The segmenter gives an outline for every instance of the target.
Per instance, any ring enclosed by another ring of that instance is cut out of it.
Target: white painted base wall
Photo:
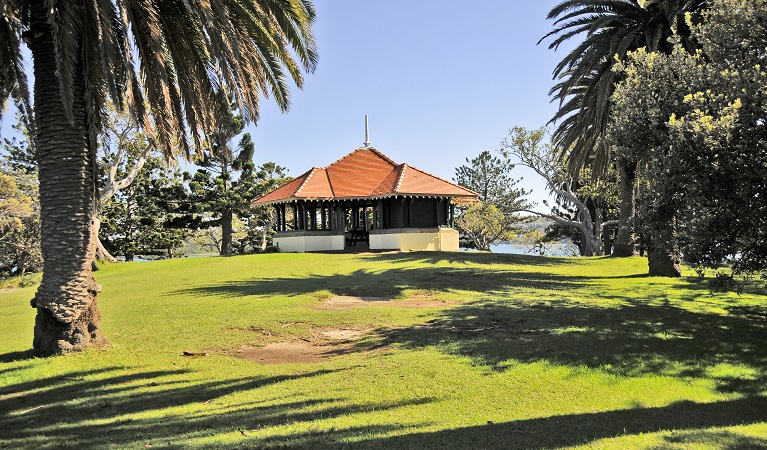
[[[446,228],[428,228],[426,229],[411,229],[398,231],[392,230],[380,230],[380,232],[374,231],[370,233],[370,246],[371,250],[395,250],[406,251],[415,250],[438,251],[459,251],[459,234],[457,230]]]
[[[327,235],[325,236],[293,236],[281,237],[275,236],[273,240],[275,246],[279,252],[286,253],[299,253],[315,251],[340,251],[344,250],[345,243],[345,239],[344,235]]]
[[[369,233],[370,250],[429,251],[459,251],[459,234],[457,230],[446,228],[430,228],[411,229],[381,230],[374,230]],[[274,244],[280,253],[299,253],[317,251],[343,251],[345,247],[345,235],[307,235],[290,233],[287,237],[278,235],[274,237]]]

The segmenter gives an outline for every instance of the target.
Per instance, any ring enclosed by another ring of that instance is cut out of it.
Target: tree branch
[[[540,217],[546,218],[554,221],[561,225],[574,227],[578,228],[582,230],[586,228],[586,224],[582,222],[570,221],[557,216],[551,214],[541,213],[536,211],[530,210],[524,210],[522,211],[534,214]]]
[[[155,147],[152,143],[148,143],[143,152],[136,161],[127,175],[122,179],[118,181],[113,180],[116,173],[119,161],[113,162],[110,171],[108,183],[100,192],[99,201],[102,203],[111,198],[114,194],[130,185],[135,179]],[[122,147],[118,153],[119,155],[123,152]]]

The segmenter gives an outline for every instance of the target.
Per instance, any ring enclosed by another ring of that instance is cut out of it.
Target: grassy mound
[[[543,448],[564,447],[613,448],[767,448],[767,296],[758,286],[749,286],[742,295],[710,292],[706,281],[646,277],[646,259],[554,258],[483,254],[408,253],[367,255],[277,254],[119,264],[106,267],[95,275],[104,289],[99,298],[104,332],[112,342],[111,348],[55,358],[30,358],[34,310],[28,306],[35,287],[0,292],[0,448],[196,448]]]

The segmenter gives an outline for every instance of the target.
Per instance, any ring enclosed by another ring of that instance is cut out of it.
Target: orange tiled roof
[[[255,200],[253,204],[264,204],[281,203],[294,200],[321,200],[383,198],[397,196],[429,196],[459,198],[470,201],[477,199],[479,194],[408,165],[396,163],[374,148],[363,148],[354,151],[325,168],[316,167],[299,176],[292,181]]]

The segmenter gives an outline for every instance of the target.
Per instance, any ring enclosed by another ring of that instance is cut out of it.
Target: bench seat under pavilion
[[[315,167],[254,201],[255,205],[272,205],[276,211],[274,246],[281,252],[342,251],[346,249],[455,251],[459,249],[458,231],[453,228],[456,205],[476,203],[479,197],[477,193],[406,164],[398,164],[374,148],[359,148],[324,168]]]

